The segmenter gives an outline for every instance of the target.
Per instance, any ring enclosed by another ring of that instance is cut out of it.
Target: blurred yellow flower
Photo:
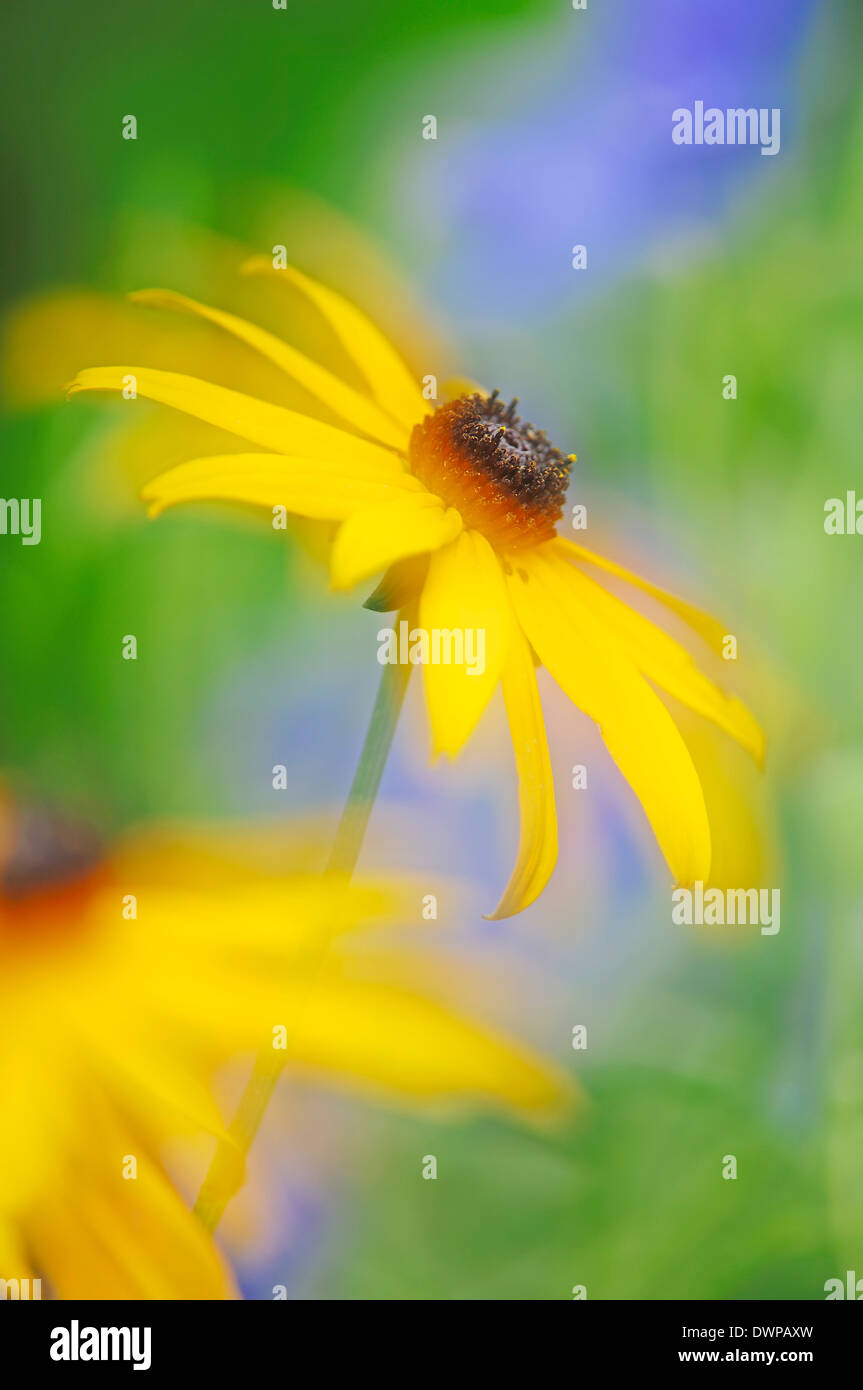
[[[143,837],[119,846],[107,857],[95,841],[42,812],[22,815],[0,805],[0,1011],[3,1021],[0,1078],[0,1280],[41,1279],[60,1298],[217,1298],[233,1296],[231,1273],[203,1226],[176,1190],[159,1157],[167,1140],[205,1132],[227,1141],[210,1082],[216,1068],[287,1034],[287,1070],[411,1104],[490,1104],[542,1117],[558,1112],[573,1094],[566,1080],[530,1051],[446,1008],[422,992],[372,979],[344,944],[346,935],[419,916],[419,896],[394,887],[303,875],[274,877],[249,864],[244,842]],[[339,937],[321,964],[321,947]]]
[[[123,391],[160,402],[253,443],[257,452],[210,455],[172,467],[143,490],[153,514],[178,503],[219,498],[340,524],[331,549],[332,583],[344,589],[386,572],[367,605],[381,611],[398,608],[425,633],[459,630],[484,633],[483,670],[458,662],[423,664],[434,752],[456,755],[472,735],[498,684],[503,690],[519,778],[521,837],[515,870],[492,917],[505,917],[526,908],[544,889],[557,859],[557,828],[552,775],[534,664],[543,663],[576,706],[598,723],[606,745],[644,810],[677,883],[687,884],[710,877],[711,835],[702,787],[685,742],[654,685],[725,730],[761,762],[764,736],[748,710],[701,672],[685,648],[600,584],[589,571],[611,574],[648,592],[717,647],[724,631],[713,619],[597,554],[556,535],[571,461],[497,396],[467,387],[434,410],[388,340],[352,302],[279,260],[258,257],[245,264],[246,274],[273,276],[305,295],[328,323],[367,389],[359,391],[277,337],[237,317],[172,292],[153,290],[131,296],[138,303],[179,311],[213,323],[288,375],[347,429],[190,376],[139,366],[98,367],[80,371],[68,392]]]

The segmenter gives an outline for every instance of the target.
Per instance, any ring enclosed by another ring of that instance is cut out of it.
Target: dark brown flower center
[[[14,810],[4,817],[0,837],[0,939],[7,947],[17,940],[20,945],[42,939],[49,933],[67,937],[82,925],[84,908],[105,878],[104,849],[98,836],[88,827],[71,822],[43,807]]]
[[[566,457],[550,443],[545,434],[516,415],[516,400],[505,406],[496,391],[487,397],[475,393],[442,406],[414,428],[410,443],[410,465],[423,484],[460,512],[466,526],[483,531],[499,549],[516,549],[550,539],[561,516],[573,456]]]
[[[90,827],[72,822],[42,807],[18,811],[13,820],[6,853],[0,866],[0,893],[7,900],[21,899],[87,877],[103,858],[102,843]]]

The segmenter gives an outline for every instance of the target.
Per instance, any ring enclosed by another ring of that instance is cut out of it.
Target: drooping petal
[[[499,560],[486,538],[479,531],[462,531],[453,543],[432,553],[428,573],[420,598],[419,623],[429,640],[441,642],[440,655],[450,657],[462,647],[460,662],[430,660],[423,668],[432,734],[433,757],[443,753],[455,756],[473,732],[496,687],[507,652],[511,623],[511,606]]]
[[[721,652],[727,629],[710,615],[613,561],[563,537],[558,537],[551,543],[563,557],[578,563],[587,563],[616,576],[641,589],[680,617],[715,649]]]
[[[776,818],[769,793],[756,765],[740,749],[731,745],[719,729],[685,709],[675,712],[675,718],[687,744],[703,787],[711,828],[712,855],[709,886],[725,889],[777,881],[771,876],[778,872],[778,859]]]
[[[445,509],[440,499],[422,491],[402,501],[395,501],[357,511],[343,523],[336,537],[331,554],[331,579],[334,589],[345,589],[380,572],[399,559],[436,550],[454,539],[462,528],[461,516],[453,509]]]
[[[282,341],[274,335],[236,316],[202,304],[178,293],[156,289],[136,292],[129,296],[134,302],[184,312],[204,318],[241,340],[274,363],[347,423],[385,446],[401,450],[407,448],[408,431],[394,423],[379,407],[302,353]]]
[[[269,256],[253,257],[241,267],[241,273],[271,275],[292,285],[308,297],[320,311],[367,382],[375,399],[408,430],[429,412],[430,407],[421,394],[418,384],[386,337],[368,317],[347,299],[291,266],[276,268]]]
[[[587,606],[574,606],[555,564],[536,552],[519,557],[518,571],[511,576],[511,590],[518,618],[540,659],[573,702],[597,723],[607,747],[642,804],[677,883],[683,885],[708,879],[710,866],[710,833],[703,792],[689,752],[669,712],[626,655]]]
[[[378,467],[383,478],[402,471],[400,463],[392,452],[349,433],[304,415],[192,377],[144,367],[113,366],[83,369],[66,390],[69,396],[88,391],[112,391],[122,393],[132,377],[136,394],[185,412],[269,450],[321,459],[341,459]]]
[[[237,453],[193,460],[175,467],[144,486],[140,495],[150,503],[150,514],[157,515],[169,505],[204,500],[225,500],[273,508],[280,505],[293,514],[315,519],[344,520],[359,509],[421,492],[422,485],[409,474],[399,474],[383,481],[377,469],[344,461],[289,457],[282,455]]]
[[[516,865],[508,885],[490,920],[497,920],[513,915],[527,907],[539,896],[552,874],[558,855],[557,823],[552,772],[532,653],[520,630],[513,623],[506,662],[502,672],[502,686],[515,757],[519,788],[520,840]]]
[[[501,1104],[520,1111],[537,1114],[559,1111],[573,1097],[573,1088],[550,1064],[489,1028],[470,1022],[423,995],[369,981],[333,976],[324,976],[301,1011],[288,1063],[330,1073],[340,1084],[358,1083],[377,1092],[392,1093],[420,1102]]]
[[[639,670],[669,694],[722,728],[762,763],[764,754],[764,735],[753,717],[739,699],[727,695],[699,670],[690,654],[670,636],[575,567],[561,559],[552,545],[546,548],[556,566],[556,573],[573,604],[586,606],[620,643]]]

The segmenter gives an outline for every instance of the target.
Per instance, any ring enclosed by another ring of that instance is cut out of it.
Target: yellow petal
[[[381,504],[420,491],[423,486],[409,474],[397,474],[383,482],[376,468],[339,461],[289,457],[282,455],[236,453],[193,460],[178,466],[159,476],[142,489],[142,497],[149,502],[151,515],[156,515],[169,505],[202,500],[225,500],[267,507],[283,506],[289,513],[315,519],[344,520],[360,508]]]
[[[215,889],[152,886],[147,888],[148,910],[158,936],[178,953],[178,965],[188,966],[190,979],[194,979],[194,960],[204,958],[210,966],[229,960],[231,970],[269,970],[276,960],[280,970],[304,954],[320,939],[371,924],[394,925],[399,911],[407,912],[413,900],[401,881],[346,883],[337,875],[294,874],[285,878],[254,878],[240,884],[227,879]],[[110,894],[105,894],[97,907],[106,916],[114,904]],[[188,990],[188,980],[180,980],[181,987]]]
[[[559,565],[557,574],[576,605],[586,605],[601,623],[615,636],[639,670],[669,694],[722,728],[762,763],[764,754],[764,736],[753,716],[738,699],[728,696],[699,670],[690,654],[670,636],[573,566]]]
[[[740,749],[730,746],[720,730],[682,709],[677,722],[695,764],[704,792],[711,829],[712,854],[709,886],[723,889],[778,881],[779,865],[775,819],[768,790],[753,763]]]
[[[324,978],[301,1013],[290,1054],[290,1062],[330,1073],[341,1083],[352,1081],[419,1101],[485,1101],[536,1114],[557,1110],[571,1098],[572,1089],[554,1068],[524,1048],[488,1028],[471,1023],[424,996],[377,983],[337,978]]]
[[[487,539],[477,531],[462,531],[453,543],[432,553],[419,607],[419,624],[431,643],[435,634],[448,645],[442,646],[440,654],[457,652],[460,643],[465,659],[460,664],[429,661],[423,668],[432,734],[433,757],[443,753],[454,757],[472,734],[497,685],[507,651],[511,622],[511,607],[500,563]]]
[[[149,1155],[128,1134],[113,1145],[111,1173],[100,1177],[82,1169],[68,1190],[49,1198],[33,1223],[32,1238],[37,1259],[60,1299],[108,1300],[224,1300],[236,1296],[232,1278],[213,1241]],[[125,1154],[137,1157],[137,1178],[124,1181],[122,1169]]]
[[[0,1280],[10,1281],[14,1279],[20,1280],[32,1278],[32,1270],[29,1259],[25,1253],[14,1219],[0,1210]],[[22,1292],[19,1281],[19,1294]],[[7,1291],[6,1298],[10,1297]]]
[[[34,1200],[40,1188],[50,1185],[55,1177],[55,1169],[70,1134],[75,1132],[78,1122],[78,1069],[74,1046],[59,1047],[53,1038],[39,1034],[39,1019],[45,1009],[59,1009],[57,1037],[63,1037],[66,1026],[62,997],[57,999],[52,980],[40,976],[38,992],[22,986],[20,973],[8,961],[3,971],[5,988],[0,989],[0,1015],[3,1019],[5,1041],[0,1052],[0,1208],[14,1210]]]
[[[511,590],[518,617],[539,658],[572,701],[598,724],[604,741],[642,805],[678,884],[684,885],[709,878],[710,865],[710,833],[702,789],[689,752],[669,712],[589,608],[573,604],[561,568],[564,562],[536,552],[519,557],[518,571],[511,578]]]
[[[565,558],[580,563],[588,563],[636,586],[679,616],[715,649],[721,652],[727,631],[720,622],[701,610],[611,560],[565,538],[558,537],[550,544]]]
[[[128,1030],[128,1007],[123,1000],[105,1000],[98,1020],[84,1018],[79,1012],[75,1022],[78,1035],[92,1059],[91,1065],[110,1093],[122,1096],[127,1113],[136,1116],[142,1128],[159,1136],[169,1132],[192,1132],[200,1130],[223,1138],[225,1132],[222,1118],[208,1088],[176,1046],[175,1038],[169,1045],[160,1040],[157,1030],[140,1018],[133,1033]],[[104,1039],[108,1032],[117,1039],[113,1050],[104,1049]],[[187,990],[193,977],[191,967],[185,981]]]
[[[113,296],[77,291],[57,291],[14,305],[4,324],[0,371],[5,401],[16,407],[56,402],[83,360],[124,360],[131,355],[162,361],[165,367],[179,366],[196,358],[185,355],[184,349],[200,348],[200,329],[193,335],[179,331],[176,323],[167,330],[164,321],[141,322],[141,317],[131,305]],[[171,353],[184,352],[178,361],[171,360]],[[232,343],[231,358],[239,351]],[[227,361],[219,366],[229,370]]]
[[[382,571],[398,559],[435,550],[453,540],[462,528],[461,516],[453,509],[445,509],[440,499],[428,493],[418,493],[403,501],[395,501],[356,512],[342,524],[334,542],[331,559],[331,578],[334,589],[345,589]]]
[[[206,319],[240,339],[279,367],[336,414],[356,429],[386,446],[401,450],[407,449],[408,431],[397,425],[373,403],[344,383],[339,378],[272,334],[234,315],[217,310],[177,293],[159,289],[135,292],[129,296],[134,302],[186,312]]]
[[[270,257],[253,257],[242,266],[242,273],[272,275],[296,287],[316,305],[367,382],[375,398],[404,428],[409,429],[429,412],[430,407],[421,394],[418,384],[386,337],[369,318],[347,299],[291,266],[275,268]]]
[[[378,467],[383,478],[401,468],[393,453],[344,431],[309,417],[192,377],[143,367],[115,366],[83,369],[67,389],[68,396],[87,391],[124,391],[130,378],[134,378],[136,395],[176,408],[269,450],[321,459],[339,459]],[[134,408],[131,398],[126,404]]]
[[[515,757],[519,788],[520,842],[515,868],[505,891],[494,912],[488,915],[489,920],[497,920],[511,916],[529,906],[544,889],[555,867],[558,851],[557,823],[552,772],[532,653],[519,629],[513,624],[506,663],[502,672],[502,686]]]

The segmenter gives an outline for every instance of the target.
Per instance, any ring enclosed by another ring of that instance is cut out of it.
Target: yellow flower
[[[222,498],[339,523],[331,551],[332,583],[341,590],[386,572],[367,605],[381,611],[400,607],[426,632],[471,629],[485,632],[485,669],[481,674],[463,664],[424,664],[434,754],[456,755],[473,732],[498,683],[503,689],[519,780],[521,838],[515,870],[492,917],[506,917],[528,906],[543,890],[557,859],[557,829],[551,769],[534,665],[543,664],[576,706],[597,723],[609,751],[638,798],[678,884],[709,879],[712,843],[702,787],[683,737],[653,685],[719,726],[762,761],[763,735],[748,710],[700,671],[686,649],[596,581],[596,571],[638,585],[718,647],[724,632],[712,618],[583,546],[556,536],[572,457],[563,455],[494,394],[469,389],[434,410],[386,337],[351,302],[293,268],[258,257],[244,265],[246,273],[274,275],[306,295],[328,323],[366,385],[360,392],[276,337],[239,318],[168,291],[141,291],[135,301],[204,317],[283,370],[344,424],[343,428],[192,377],[133,365],[82,370],[69,392],[124,390],[176,408],[253,443],[257,451],[198,458],[159,475],[143,492],[153,514],[180,502]]]
[[[43,814],[14,815],[0,805],[0,1098],[0,1280],[40,1279],[60,1298],[219,1298],[233,1296],[231,1273],[201,1224],[178,1193],[158,1157],[167,1141],[206,1132],[225,1140],[224,1124],[209,1083],[216,1068],[253,1052],[287,1026],[287,1071],[413,1104],[487,1103],[537,1117],[556,1113],[572,1094],[567,1082],[529,1051],[435,1002],[423,989],[374,979],[345,939],[362,927],[376,928],[404,920],[405,894],[393,887],[298,875],[277,878],[250,867],[243,841],[141,836],[105,856],[92,839]],[[319,947],[339,935],[322,966]],[[391,947],[394,976],[405,953]],[[416,892],[409,903],[416,919],[420,898]]]

